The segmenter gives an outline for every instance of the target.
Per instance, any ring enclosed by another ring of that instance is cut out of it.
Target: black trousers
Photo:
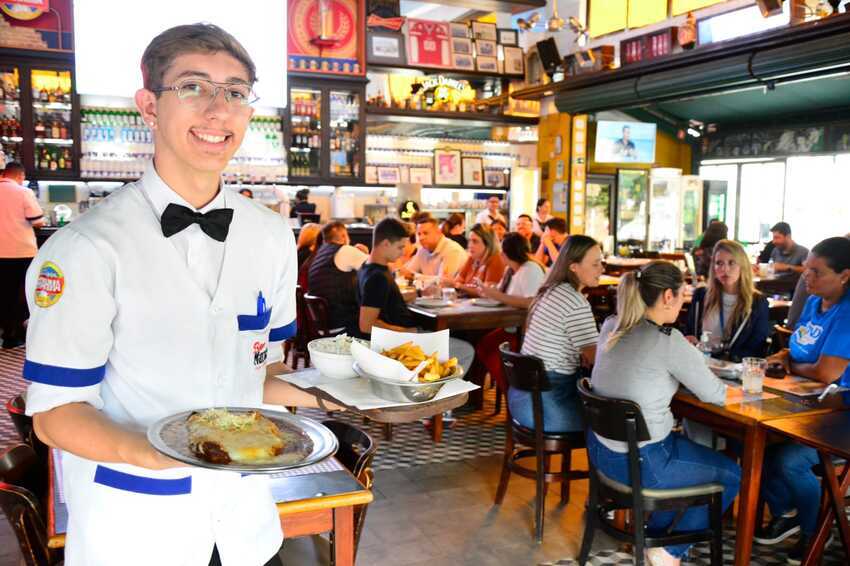
[[[0,328],[3,332],[3,338],[9,340],[25,338],[23,323],[29,318],[29,313],[26,300],[24,287],[26,272],[33,258],[0,258]]]
[[[209,563],[209,566],[221,566],[221,562],[217,547],[214,547],[212,556]],[[265,566],[283,566],[282,562],[277,554],[267,562]]]

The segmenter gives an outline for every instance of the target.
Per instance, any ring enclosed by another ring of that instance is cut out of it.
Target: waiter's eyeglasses
[[[259,99],[248,84],[236,83],[220,83],[198,78],[190,78],[171,86],[151,90],[156,93],[176,92],[178,99],[182,102],[197,108],[207,108],[215,100],[219,91],[223,91],[224,100],[231,107],[235,109],[241,109],[254,103]]]

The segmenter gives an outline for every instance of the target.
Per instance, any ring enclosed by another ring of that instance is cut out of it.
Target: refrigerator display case
[[[23,134],[21,104],[20,72],[17,66],[11,65],[2,65],[0,69],[0,148],[4,153],[7,161],[22,161],[22,150]]]
[[[290,80],[289,93],[289,104],[285,128],[290,182],[310,184],[350,182],[356,184],[363,183],[365,151],[365,117],[363,104],[365,88],[362,83],[329,79],[325,80],[314,79],[307,81],[296,79]]]
[[[617,173],[616,200],[616,221],[615,244],[620,255],[628,255],[630,250],[645,250],[648,236],[649,204],[649,171],[642,170],[619,169]],[[619,249],[623,246],[627,249]]]
[[[587,177],[585,195],[585,216],[584,220],[585,234],[592,237],[603,245],[603,249],[610,254],[613,250],[612,219],[614,215],[614,196],[615,180],[614,176],[591,175]]]
[[[651,221],[649,225],[649,251],[669,252],[691,246],[701,231],[702,221],[702,185],[699,176],[683,176],[680,169],[660,168],[651,170],[650,181],[651,186],[649,207]]]

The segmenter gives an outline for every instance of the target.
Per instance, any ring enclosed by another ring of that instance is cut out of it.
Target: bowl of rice
[[[357,377],[357,373],[353,369],[354,360],[351,353],[351,344],[356,341],[368,347],[369,342],[348,336],[344,334],[339,336],[315,339],[308,343],[308,349],[312,365],[325,376],[336,379],[348,379]]]

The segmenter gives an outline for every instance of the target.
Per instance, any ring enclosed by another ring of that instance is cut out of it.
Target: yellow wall
[[[616,174],[618,168],[639,169],[649,169],[653,167],[667,167],[681,169],[684,175],[691,174],[691,163],[692,155],[691,146],[660,130],[657,134],[655,164],[642,164],[626,163],[622,164],[610,163],[596,163],[594,152],[596,133],[596,123],[590,123],[588,139],[588,174]]]
[[[571,122],[570,115],[562,113],[541,116],[538,129],[538,154],[537,162],[541,170],[541,197],[551,200],[553,184],[557,182],[569,183],[570,159],[570,126]],[[564,211],[556,212],[553,205],[552,215],[567,219]],[[561,178],[557,176],[558,161],[563,161],[562,173]],[[556,153],[556,139],[560,135],[560,153]],[[546,167],[547,171],[542,170]]]

